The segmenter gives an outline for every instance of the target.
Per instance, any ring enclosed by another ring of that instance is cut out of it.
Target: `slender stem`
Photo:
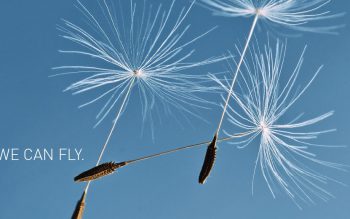
[[[124,109],[126,102],[129,96],[133,85],[135,80],[135,77],[133,77],[131,81],[126,94],[123,100],[122,104],[114,121],[111,129],[103,147],[100,154],[97,162],[96,165],[97,166],[100,162],[102,158],[106,148],[111,138],[112,134],[116,127],[116,125],[119,119],[121,114]]]
[[[235,71],[234,77],[227,96],[226,100],[221,117],[215,134],[216,135],[218,136],[219,133],[222,125],[223,120],[225,116],[230,98],[233,91],[234,86],[239,72],[244,59],[245,55],[247,51],[252,37],[257,23],[259,18],[259,13],[257,12],[256,14],[249,33],[245,46],[241,55],[240,60],[237,66],[236,73]]]
[[[145,156],[131,160],[125,161],[120,163],[125,163],[126,165],[137,162],[153,158],[165,155],[183,150],[201,146],[209,144],[212,141],[205,141],[207,142],[203,142],[189,145],[177,148],[162,152],[146,156]],[[219,142],[226,141],[237,138],[243,137],[248,135],[254,132],[255,130],[251,131],[250,131],[233,135],[229,137],[223,138],[216,140]]]
[[[124,109],[126,103],[129,96],[134,83],[136,77],[133,77],[130,82],[129,86],[119,110],[111,128],[107,138],[101,150],[96,166],[99,165],[102,158],[109,142],[114,131],[116,127],[116,125],[119,119],[121,114]],[[86,186],[85,191],[87,194],[91,181],[89,181]]]

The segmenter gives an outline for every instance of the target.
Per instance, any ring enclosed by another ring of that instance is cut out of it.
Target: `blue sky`
[[[0,102],[0,148],[54,148],[83,148],[83,161],[58,161],[0,161],[0,218],[47,218],[56,219],[69,218],[85,184],[73,183],[73,176],[95,164],[100,149],[111,125],[111,118],[95,128],[95,117],[101,105],[97,104],[81,109],[76,108],[86,100],[86,95],[74,96],[61,91],[73,81],[71,77],[49,78],[53,73],[52,67],[77,62],[78,58],[57,53],[59,49],[68,48],[72,45],[58,36],[60,32],[56,28],[63,18],[80,23],[82,19],[71,0],[55,1],[24,1],[15,0],[0,2]],[[254,197],[251,193],[251,181],[258,144],[253,144],[241,151],[225,143],[219,145],[218,159],[211,176],[204,186],[196,183],[206,148],[190,150],[125,167],[115,174],[93,184],[88,197],[85,218],[177,218],[199,218],[203,219],[220,218],[315,218],[324,219],[331,218],[344,219],[349,217],[350,189],[333,182],[325,187],[337,197],[326,203],[317,200],[315,205],[306,206],[300,211],[282,191],[274,200],[260,174],[256,179]],[[305,95],[289,112],[290,119],[303,112],[309,118],[335,109],[335,115],[320,124],[326,128],[337,128],[337,132],[324,135],[319,142],[327,144],[349,145],[350,119],[349,115],[350,107],[349,42],[350,32],[348,26],[339,30],[339,36],[305,33],[300,37],[288,39],[286,66],[290,69],[296,63],[304,46],[308,45],[300,82],[305,82],[321,64],[326,66]],[[142,136],[139,105],[134,100],[128,107],[120,121],[118,130],[114,135],[103,161],[121,161],[184,145],[210,139],[220,115],[219,107],[199,112],[209,123],[196,119],[187,122],[180,115],[164,116],[161,122],[155,123],[155,137],[153,141],[147,129]],[[191,24],[190,37],[204,32],[214,26],[219,26],[216,30],[192,45],[196,50],[192,60],[198,60],[232,51],[235,55],[234,45],[244,43],[252,18],[229,18],[212,16],[209,11],[197,5],[185,21]],[[317,150],[318,155],[323,159],[349,164],[350,148],[345,149]],[[350,185],[350,174],[315,167],[348,185]],[[349,1],[335,1],[327,7],[334,12],[350,12]],[[196,73],[225,71],[225,62],[194,69]],[[266,38],[266,29],[261,28],[255,35],[262,44]],[[325,23],[348,24],[348,15]],[[176,0],[176,9],[189,5],[187,0]],[[218,95],[209,95],[208,99],[218,102]],[[155,6],[163,0],[151,0]]]

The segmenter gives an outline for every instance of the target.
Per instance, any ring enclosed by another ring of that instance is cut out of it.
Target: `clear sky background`
[[[61,91],[75,80],[71,77],[49,78],[53,73],[51,67],[74,63],[73,57],[59,54],[58,49],[70,48],[71,44],[61,39],[56,28],[62,18],[81,23],[81,16],[74,7],[74,1],[67,0],[53,1],[42,0],[28,1],[11,0],[0,2],[0,147],[36,148],[83,147],[83,161],[0,161],[0,219],[35,218],[46,218],[55,219],[70,218],[75,205],[85,185],[73,183],[73,177],[78,173],[93,166],[111,125],[111,117],[94,129],[95,117],[101,105],[97,104],[79,110],[77,106],[87,100],[88,96],[72,96]],[[108,218],[193,219],[236,218],[251,219],[255,218],[286,219],[298,218],[319,219],[347,219],[350,214],[350,188],[333,183],[325,187],[337,197],[327,203],[317,200],[315,205],[306,206],[300,211],[283,192],[277,192],[277,199],[273,199],[259,172],[255,182],[255,194],[251,195],[251,181],[258,145],[253,143],[246,150],[240,150],[223,142],[219,147],[217,163],[206,185],[198,185],[197,180],[206,148],[190,150],[125,167],[113,175],[92,184],[87,200],[85,218]],[[308,47],[299,83],[305,82],[321,64],[325,66],[320,75],[300,101],[289,112],[287,118],[292,118],[303,112],[309,118],[334,109],[335,115],[321,124],[323,128],[337,128],[337,132],[325,135],[320,139],[320,143],[350,145],[350,71],[349,14],[344,17],[332,20],[331,23],[348,25],[340,30],[338,36],[305,33],[300,38],[289,38],[286,65],[292,68],[306,43]],[[155,123],[155,140],[152,139],[148,130],[142,135],[139,107],[137,101],[132,101],[120,121],[103,161],[121,161],[188,144],[210,139],[221,112],[216,106],[210,111],[200,111],[200,115],[208,120],[209,124],[197,119],[186,122],[180,115],[164,116],[161,123]],[[229,50],[234,51],[234,44],[243,44],[252,19],[215,17],[208,10],[196,5],[186,21],[192,25],[189,37],[202,33],[212,27],[219,26],[216,30],[193,45],[196,50],[193,61],[219,55]],[[350,149],[315,150],[323,159],[349,164]],[[343,0],[332,3],[328,7],[331,11],[349,13],[350,2]],[[350,186],[350,174],[317,168]],[[207,67],[194,69],[195,73],[217,72],[225,70],[226,64],[220,63]],[[189,5],[188,0],[176,0],[176,9]],[[266,38],[266,29],[260,29],[255,36],[262,39]],[[155,6],[161,2],[167,7],[170,1],[150,0]],[[218,102],[218,96],[213,94],[209,99]]]

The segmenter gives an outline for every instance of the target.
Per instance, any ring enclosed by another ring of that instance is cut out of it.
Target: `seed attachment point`
[[[134,71],[133,69],[133,73],[135,77],[142,77],[143,73],[143,71],[139,69],[135,69]]]

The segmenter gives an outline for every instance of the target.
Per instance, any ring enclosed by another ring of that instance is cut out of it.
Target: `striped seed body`
[[[83,214],[85,206],[85,201],[86,193],[85,190],[82,196],[79,201],[78,201],[74,212],[71,218],[72,219],[82,219]]]
[[[216,148],[217,140],[217,135],[215,135],[212,141],[208,146],[206,153],[205,159],[199,176],[199,182],[200,184],[204,184],[206,181],[206,180],[210,174],[210,173],[213,168],[215,161],[216,157],[216,153],[217,147]]]
[[[117,163],[113,162],[107,162],[109,163],[104,163],[90,169],[80,174],[74,178],[74,181],[79,182],[83,182],[95,180],[111,174],[114,173],[114,172],[116,169],[126,165],[126,162]]]

